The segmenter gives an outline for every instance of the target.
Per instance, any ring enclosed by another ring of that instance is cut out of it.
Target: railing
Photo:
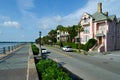
[[[22,43],[17,45],[11,46],[0,48],[0,54],[5,54],[12,51],[17,48],[23,45],[25,43]]]

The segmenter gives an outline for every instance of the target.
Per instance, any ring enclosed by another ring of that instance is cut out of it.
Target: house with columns
[[[120,49],[120,18],[117,18],[116,15],[109,15],[109,13],[107,12],[103,12],[102,9],[102,3],[98,3],[98,7],[97,11],[93,14],[92,15],[86,12],[84,13],[83,14],[80,20],[81,25],[84,29],[83,33],[82,31],[80,35],[81,43],[85,44],[89,39],[93,38],[97,40],[97,45],[94,47],[97,47],[97,51],[99,52],[103,52],[116,50]]]

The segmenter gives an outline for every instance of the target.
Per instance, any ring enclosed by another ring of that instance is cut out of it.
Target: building
[[[63,31],[57,30],[57,42],[61,41],[62,42],[66,42],[68,39],[69,33],[65,31]]]
[[[81,39],[81,43],[85,44],[89,39],[93,38],[97,40],[97,45],[96,45],[98,52],[102,52],[111,51],[115,50],[120,49],[120,18],[117,18],[116,15],[109,15],[109,13],[107,12],[102,12],[102,3],[98,3],[98,10],[93,14],[92,15],[88,13],[83,13],[83,14],[80,20],[81,25],[84,29],[84,32],[81,32],[80,37]]]

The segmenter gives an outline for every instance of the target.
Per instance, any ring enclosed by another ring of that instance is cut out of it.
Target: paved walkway
[[[27,76],[27,71],[28,63],[29,49],[29,44],[28,44],[24,46],[20,49],[14,52],[13,52],[8,56],[0,60],[0,80],[26,80]]]

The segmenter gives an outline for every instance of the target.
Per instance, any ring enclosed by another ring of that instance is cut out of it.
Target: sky
[[[75,25],[79,22],[81,17],[84,12],[91,14],[95,13],[97,10],[97,5],[99,2],[103,2],[102,3],[103,12],[108,11],[109,15],[116,15],[118,19],[120,16],[120,4],[119,0],[0,0],[0,41],[35,41],[35,39],[39,37],[39,31],[41,31],[43,36],[47,35],[50,30],[55,29],[58,25],[69,26]]]

